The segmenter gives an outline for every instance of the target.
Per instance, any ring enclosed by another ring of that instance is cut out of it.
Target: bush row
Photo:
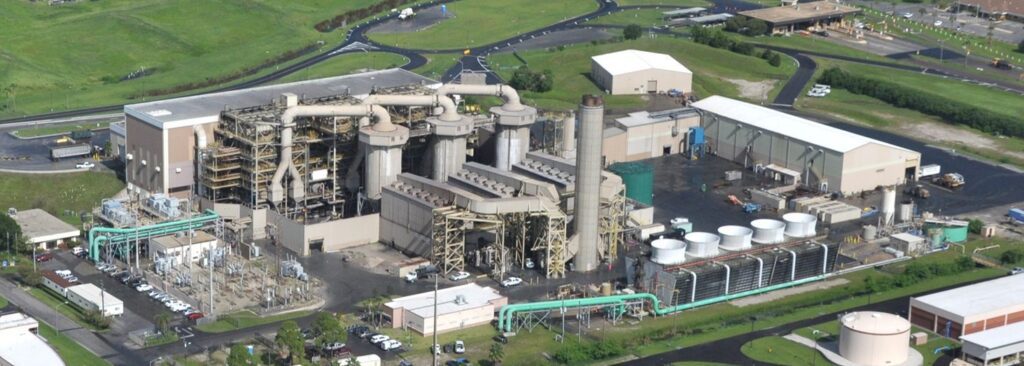
[[[989,133],[1018,137],[1024,137],[1024,121],[1008,116],[981,109],[957,100],[936,95],[922,92],[891,82],[861,76],[849,73],[837,67],[833,67],[822,73],[817,82],[848,90],[853,93],[873,97],[897,107],[911,109],[926,114],[938,117],[955,124],[960,124]]]
[[[355,22],[366,18],[372,15],[384,12],[413,2],[416,0],[385,0],[369,6],[353,10],[337,15],[333,18],[319,22],[314,27],[317,31],[324,32],[330,32],[351,22]]]
[[[698,43],[707,45],[716,48],[727,49],[736,53],[751,56],[757,56],[765,59],[773,66],[777,67],[781,65],[781,56],[777,53],[767,50],[759,54],[755,55],[756,51],[754,45],[746,42],[738,41],[733,40],[723,32],[717,29],[698,27],[693,27],[691,33],[694,41]]]

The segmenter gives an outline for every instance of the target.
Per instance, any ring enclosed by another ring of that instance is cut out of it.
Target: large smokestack
[[[598,229],[601,175],[603,115],[604,110],[602,97],[591,95],[584,95],[580,107],[580,129],[579,144],[577,148],[576,169],[575,226],[579,241],[579,250],[575,257],[575,272],[586,272],[594,270],[598,264],[598,248],[600,244]]]
[[[569,115],[562,121],[563,126],[562,145],[563,157],[569,158],[571,154],[575,153],[576,147],[576,138],[575,134],[576,124],[576,116],[574,112],[570,111]]]

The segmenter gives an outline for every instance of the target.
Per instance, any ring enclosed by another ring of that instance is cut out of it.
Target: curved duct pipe
[[[357,117],[374,116],[378,122],[371,127],[374,131],[388,132],[396,130],[386,109],[377,105],[360,104],[362,105],[349,105],[331,106],[321,105],[309,106],[305,105],[289,107],[280,117],[281,135],[281,146],[280,161],[271,182],[270,200],[275,204],[282,202],[284,198],[283,178],[287,171],[293,180],[291,197],[296,200],[304,198],[305,189],[302,178],[295,167],[291,159],[292,153],[292,129],[294,125],[294,119],[300,117],[323,116],[338,116]]]
[[[197,192],[203,192],[203,181],[201,178],[203,162],[203,155],[202,150],[206,149],[208,141],[206,132],[202,125],[193,125],[193,132],[195,136],[195,155],[194,162],[195,166],[193,170],[193,178],[197,183]]]
[[[207,146],[207,135],[205,129],[200,125],[193,125],[193,131],[195,135],[196,141],[196,147],[200,149],[205,149]]]
[[[443,121],[457,121],[461,119],[457,112],[457,108],[453,100],[446,95],[438,94],[433,95],[371,95],[364,99],[362,103],[373,105],[408,106],[417,106],[438,107],[442,108],[442,112],[439,118]]]
[[[517,91],[510,86],[504,84],[486,85],[447,84],[446,84],[437,89],[437,95],[449,96],[454,94],[497,96],[504,99],[505,103],[501,108],[507,111],[520,111],[524,109]]]

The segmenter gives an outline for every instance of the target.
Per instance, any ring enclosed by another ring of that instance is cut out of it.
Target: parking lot
[[[59,161],[51,161],[50,156],[50,150],[49,146],[55,138],[44,138],[22,139],[13,137],[8,133],[19,128],[0,129],[0,169],[34,171],[64,170],[76,169],[75,165],[85,160],[92,160],[88,157],[70,158]],[[96,134],[87,142],[92,145],[103,146],[109,141],[109,134],[105,131]],[[99,169],[104,165],[94,161]]]

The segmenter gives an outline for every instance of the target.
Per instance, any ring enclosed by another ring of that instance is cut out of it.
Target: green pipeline
[[[215,221],[221,218],[217,213],[211,210],[206,210],[203,215],[197,216],[190,219],[166,222],[147,226],[121,229],[101,227],[92,228],[89,232],[89,253],[90,257],[94,262],[98,262],[100,257],[99,248],[101,244],[109,241],[120,242],[125,242],[142,238],[171,234],[179,232],[188,231],[198,228]]]
[[[824,279],[829,275],[821,275],[803,279],[742,292],[711,298],[695,302],[669,307],[661,307],[660,301],[657,297],[650,293],[624,294],[589,298],[566,300],[557,300],[506,305],[500,309],[498,323],[499,331],[511,332],[513,315],[518,312],[538,311],[567,308],[574,308],[600,306],[614,306],[623,307],[628,302],[632,301],[643,300],[651,302],[656,315],[664,315],[707,305],[786,288]]]

